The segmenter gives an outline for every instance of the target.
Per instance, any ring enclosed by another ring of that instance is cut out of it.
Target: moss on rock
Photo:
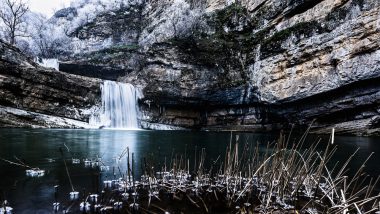
[[[316,21],[311,21],[309,22],[302,22],[290,27],[275,33],[270,37],[266,39],[262,42],[261,50],[261,59],[269,57],[282,52],[285,50],[282,46],[283,43],[289,38],[293,35],[297,39],[298,39],[302,36],[306,37],[310,37],[316,32],[323,30],[320,24]]]

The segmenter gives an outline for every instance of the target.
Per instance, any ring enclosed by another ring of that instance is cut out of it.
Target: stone
[[[149,129],[175,129],[179,128],[209,130],[270,130],[288,128],[293,124],[302,128],[312,124],[312,131],[319,133],[329,133],[334,126],[337,133],[361,135],[375,135],[379,133],[380,85],[380,3],[376,0],[349,1],[341,0],[305,0],[289,1],[277,0],[269,1],[243,0],[238,3],[231,1],[205,0],[203,5],[193,5],[195,1],[187,1],[191,6],[204,12],[191,27],[191,34],[183,37],[174,35],[165,19],[172,0],[155,1],[136,6],[132,12],[129,8],[112,13],[99,15],[94,22],[79,28],[72,37],[86,47],[83,53],[61,56],[63,71],[84,76],[115,80],[132,83],[143,91],[144,97],[139,100],[142,127]],[[33,63],[23,58],[11,47],[3,45],[2,58],[7,68],[13,67],[15,72],[0,71],[1,105],[83,121],[87,119],[80,112],[99,102],[98,80],[84,78],[76,81],[88,81],[89,85],[77,86],[69,80],[75,76],[58,73],[57,77],[51,76],[52,82],[46,81],[27,84],[34,78],[31,72],[37,69]],[[56,85],[58,76],[63,79],[62,83],[74,89],[66,93],[62,87],[51,87],[51,83]],[[102,49],[98,48],[100,43],[113,40],[117,36],[114,43]],[[113,25],[121,25],[121,31],[114,33]],[[50,75],[44,68],[40,79]],[[20,88],[24,90],[19,95],[13,92]],[[58,94],[62,94],[63,101],[58,98]],[[122,37],[122,31],[128,34]],[[18,76],[11,80],[9,76]],[[124,42],[119,38],[127,38]]]
[[[10,48],[5,43],[0,43],[0,49],[6,50],[6,54],[2,54],[2,60],[0,60],[0,101],[1,127],[33,127],[64,128],[85,128],[90,114],[89,110],[98,102],[100,94],[100,86],[101,80],[73,75],[38,66],[16,49]]]

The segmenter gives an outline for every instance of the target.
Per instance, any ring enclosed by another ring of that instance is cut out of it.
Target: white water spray
[[[138,129],[138,113],[137,100],[139,96],[139,93],[133,85],[127,83],[123,83],[111,81],[106,81],[101,85],[102,101],[102,106],[100,111],[92,115],[90,119],[90,125],[107,128],[124,129]]]
[[[59,69],[59,63],[58,59],[43,59],[45,58],[41,59],[41,61],[37,60],[35,60],[35,62],[44,67],[51,68],[53,68],[58,71]]]

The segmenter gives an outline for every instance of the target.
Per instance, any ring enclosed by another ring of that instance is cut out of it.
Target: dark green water
[[[130,152],[135,154],[135,166],[138,174],[141,173],[141,160],[145,157],[154,156],[157,167],[163,164],[166,156],[168,164],[171,156],[177,154],[187,154],[191,158],[197,149],[205,148],[207,155],[206,160],[211,161],[224,154],[226,147],[230,141],[231,134],[226,132],[219,133],[213,132],[185,132],[163,131],[132,131],[110,130],[58,130],[36,129],[0,129],[0,157],[6,159],[15,161],[15,156],[21,159],[30,166],[37,167],[47,170],[47,174],[40,178],[26,177],[24,168],[12,165],[2,161],[0,163],[0,201],[7,199],[17,213],[52,213],[52,205],[54,201],[54,186],[59,184],[58,199],[64,206],[68,199],[68,194],[71,190],[67,177],[62,157],[59,149],[63,148],[75,190],[81,192],[96,192],[99,188],[99,176],[101,180],[114,178],[113,171],[119,178],[119,169],[124,173],[127,167],[125,159],[117,164],[114,158],[120,155],[126,146],[130,148]],[[341,137],[334,139],[339,148],[332,162],[343,161],[359,146],[360,151],[349,167],[354,169],[360,166],[362,162],[372,152],[376,152],[366,167],[366,172],[372,176],[377,177],[380,173],[380,138],[372,137]],[[275,133],[266,134],[244,133],[239,133],[239,141],[256,145],[258,143],[260,148],[265,149],[268,142],[275,140],[279,135]],[[98,177],[98,171],[90,167],[84,167],[83,161],[77,165],[71,163],[71,157],[83,159],[97,157],[101,157],[105,165],[110,166],[110,170],[101,173]],[[305,145],[316,140],[318,136],[310,136]],[[327,144],[327,138],[321,141]],[[113,166],[120,167],[113,170]],[[69,148],[69,153],[64,145]]]

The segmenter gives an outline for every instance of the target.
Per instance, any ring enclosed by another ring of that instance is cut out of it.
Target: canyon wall
[[[82,52],[61,56],[61,70],[68,73],[132,83],[143,91],[145,97],[138,101],[142,114],[141,121],[143,128],[156,128],[160,125],[182,128],[209,130],[272,130],[294,126],[305,127],[312,123],[313,131],[319,133],[329,133],[334,126],[337,132],[360,135],[375,135],[380,133],[380,2],[376,0],[253,0],[230,1],[210,0],[199,1],[186,0],[170,0],[160,1],[150,0],[138,5],[132,5],[110,13],[100,15],[93,21],[81,27],[71,35],[75,43],[85,47]],[[84,87],[89,90],[82,96],[90,98],[98,92],[95,83]],[[87,107],[92,102],[76,100]],[[111,43],[106,47],[98,49],[106,41]],[[59,115],[72,115],[72,112],[61,113],[57,111]]]
[[[207,11],[201,18],[200,24],[193,29],[192,34],[181,37],[166,35],[166,39],[148,46],[138,53],[144,55],[143,66],[120,79],[138,85],[144,89],[145,99],[141,102],[146,122],[168,124],[182,127],[215,130],[270,130],[274,128],[288,127],[293,124],[305,127],[312,123],[314,133],[329,133],[334,126],[338,133],[363,135],[379,134],[380,119],[380,2],[371,0],[355,1],[326,0],[322,1],[243,1],[239,4],[216,1],[208,4]]]

